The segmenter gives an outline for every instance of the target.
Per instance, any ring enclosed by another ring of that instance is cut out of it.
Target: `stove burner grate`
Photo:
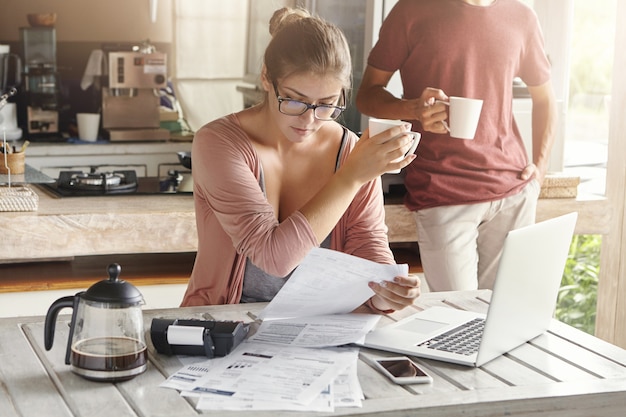
[[[138,184],[136,173],[132,170],[126,171],[118,171],[99,173],[85,173],[81,171],[64,171],[60,172],[56,184],[59,191],[73,195],[91,195],[112,194],[131,193],[136,191]]]

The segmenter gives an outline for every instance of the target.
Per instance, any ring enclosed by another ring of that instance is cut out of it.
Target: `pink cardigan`
[[[241,296],[246,257],[267,273],[277,276],[285,276],[297,266],[311,249],[319,245],[306,218],[298,211],[280,223],[276,219],[272,206],[268,203],[259,185],[260,160],[234,113],[207,124],[197,132],[192,147],[195,210],[198,235],[198,250],[194,266],[182,306],[206,305],[238,303]],[[362,186],[349,207],[332,232],[330,248],[381,263],[395,263],[388,244],[382,190],[379,178]],[[350,131],[348,150],[353,148],[358,138]],[[344,152],[341,164],[350,152]]]

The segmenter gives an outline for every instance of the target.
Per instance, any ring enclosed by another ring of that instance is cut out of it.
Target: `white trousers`
[[[511,230],[534,223],[540,187],[537,181],[533,180],[518,194],[496,201],[484,203],[438,207],[414,211],[417,227],[420,256],[426,280],[431,291],[469,290],[480,288],[493,288],[499,260],[506,235]]]

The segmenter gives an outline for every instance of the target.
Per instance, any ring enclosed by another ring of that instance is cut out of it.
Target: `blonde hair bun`
[[[286,26],[292,23],[301,19],[311,17],[310,13],[306,9],[300,8],[295,8],[283,7],[283,8],[276,10],[272,16],[269,22],[269,33],[273,36],[281,29]]]
[[[350,50],[346,39],[342,31],[335,25],[309,13],[306,9],[284,7],[274,12],[269,24],[272,37],[265,51],[264,58],[264,75],[272,83],[292,74],[314,74],[334,77],[341,81],[343,88],[347,91],[351,86],[352,73]]]

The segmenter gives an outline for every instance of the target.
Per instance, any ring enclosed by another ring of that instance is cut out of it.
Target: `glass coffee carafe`
[[[143,327],[143,319],[141,307],[144,303],[141,293],[131,284],[119,279],[121,268],[118,264],[111,264],[108,268],[109,278],[93,285],[87,290],[73,296],[63,297],[53,303],[47,313],[44,332],[45,347],[48,351],[52,348],[56,321],[59,311],[67,306],[74,309],[71,320],[65,362],[70,365],[73,372],[88,379],[100,381],[121,381],[129,379],[145,371],[147,366],[147,355]]]

